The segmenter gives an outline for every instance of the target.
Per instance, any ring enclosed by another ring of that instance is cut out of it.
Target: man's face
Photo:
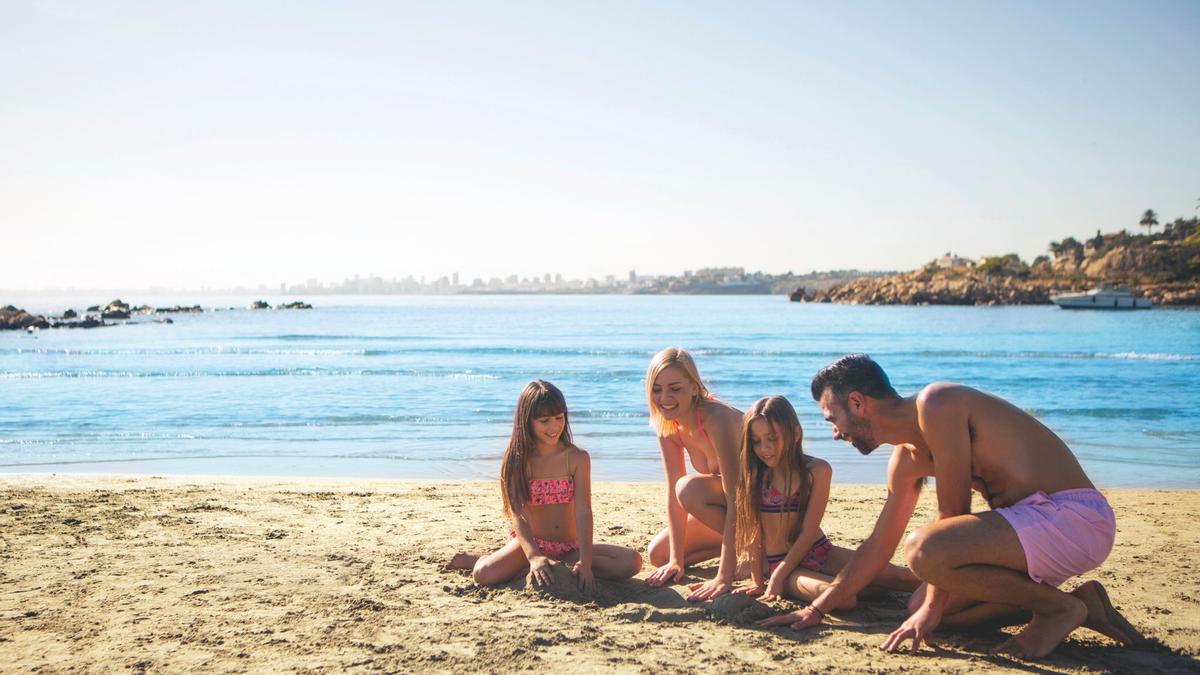
[[[833,439],[847,441],[862,454],[866,455],[870,453],[881,444],[876,440],[870,421],[863,416],[855,414],[852,409],[856,405],[852,399],[856,394],[851,394],[844,405],[836,401],[832,389],[826,389],[821,396],[819,404],[825,420],[833,426]]]

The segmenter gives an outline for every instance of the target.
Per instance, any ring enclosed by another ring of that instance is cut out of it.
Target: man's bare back
[[[1094,487],[1073,455],[1061,439],[1030,414],[993,395],[960,384],[937,382],[927,386],[915,396],[918,424],[923,436],[908,443],[917,451],[910,455],[926,476],[934,476],[933,458],[924,438],[927,426],[937,423],[933,408],[957,407],[963,410],[969,443],[971,487],[982,494],[992,508],[1010,506],[1031,494],[1041,491],[1050,494],[1069,489]]]

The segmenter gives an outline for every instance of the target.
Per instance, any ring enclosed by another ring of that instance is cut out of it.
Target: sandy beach
[[[441,569],[455,550],[482,550],[502,543],[505,530],[495,483],[8,475],[0,478],[0,665],[4,672],[131,671],[418,671],[599,670],[672,672],[849,671],[1200,672],[1200,534],[1194,526],[1200,491],[1107,490],[1120,521],[1117,543],[1106,565],[1087,576],[1104,582],[1115,604],[1157,644],[1143,651],[1127,650],[1080,628],[1047,659],[1035,663],[988,655],[1003,631],[940,635],[941,649],[918,654],[882,654],[876,647],[903,618],[903,595],[878,598],[834,617],[835,625],[801,633],[753,628],[750,621],[793,605],[766,606],[743,598],[689,605],[678,587],[651,590],[640,581],[603,583],[594,598],[581,597],[564,571],[550,593],[527,590],[522,579],[500,588],[478,588],[465,573]],[[596,540],[641,548],[663,522],[659,483],[598,483],[595,487]],[[853,546],[866,535],[882,501],[882,486],[835,486],[824,525],[834,543]],[[913,527],[932,518],[932,494],[925,494]],[[692,579],[712,576],[714,564],[695,569]]]

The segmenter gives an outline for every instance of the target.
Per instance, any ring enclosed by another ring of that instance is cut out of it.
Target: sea
[[[658,481],[664,476],[656,439],[649,426],[643,376],[652,354],[669,345],[690,349],[710,390],[741,410],[763,395],[786,395],[801,415],[806,451],[832,462],[835,483],[883,483],[889,446],[864,456],[832,436],[808,390],[815,371],[845,353],[868,352],[886,369],[899,393],[909,395],[933,380],[957,381],[1002,396],[1038,418],[1065,439],[1098,486],[1200,488],[1200,311],[1162,308],[1125,312],[1064,311],[1055,307],[858,306],[792,303],[782,296],[534,295],[314,296],[312,310],[253,310],[246,307],[260,296],[124,297],[132,305],[202,304],[205,313],[172,315],[171,325],[140,315],[126,325],[88,330],[7,331],[0,334],[0,473],[496,479],[518,394],[529,380],[543,378],[560,386],[567,399],[575,441],[592,454],[593,474],[599,480]],[[2,299],[40,314],[105,303],[112,298],[42,296]],[[272,305],[299,298],[265,296]]]

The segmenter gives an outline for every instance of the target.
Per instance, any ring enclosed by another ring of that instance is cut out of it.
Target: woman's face
[[[686,375],[682,369],[676,366],[669,366],[661,371],[655,378],[652,387],[652,401],[665,420],[676,420],[683,414],[691,411],[692,403],[698,393],[698,388]]]
[[[565,413],[535,417],[531,421],[531,428],[537,443],[544,447],[557,447],[565,425]]]
[[[749,431],[749,440],[752,449],[758,458],[771,468],[775,468],[779,462],[783,451],[783,441],[782,437],[768,420],[760,417],[755,419],[751,423]]]

